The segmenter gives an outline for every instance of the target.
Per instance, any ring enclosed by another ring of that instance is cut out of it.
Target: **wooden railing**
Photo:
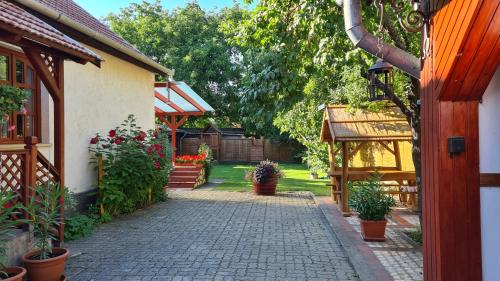
[[[0,195],[11,191],[15,192],[19,195],[17,201],[25,205],[29,202],[33,194],[32,189],[35,185],[50,182],[48,181],[59,182],[60,175],[56,168],[38,151],[37,147],[38,141],[36,137],[27,137],[25,140],[25,147],[22,149],[0,150]],[[26,213],[22,215],[27,218],[29,217]]]
[[[30,172],[29,167],[29,161],[30,151],[26,149],[20,149],[22,150],[6,151],[0,151],[0,193],[4,194],[8,192],[14,192],[18,194],[16,201],[11,203],[16,203],[20,202],[24,205],[27,204],[30,197],[29,180],[29,176]],[[24,213],[22,217],[27,218],[27,213]]]

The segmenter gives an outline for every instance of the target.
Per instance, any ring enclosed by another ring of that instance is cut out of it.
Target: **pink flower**
[[[28,113],[28,109],[27,111],[26,107],[23,106],[21,110],[21,112],[24,116],[25,115]]]
[[[92,138],[90,142],[92,144],[97,144],[99,140],[99,137],[97,136],[93,138]]]
[[[110,130],[109,133],[109,137],[114,138],[116,135],[116,130]]]
[[[16,126],[17,125],[13,125],[9,127],[8,130],[10,132],[15,130]]]

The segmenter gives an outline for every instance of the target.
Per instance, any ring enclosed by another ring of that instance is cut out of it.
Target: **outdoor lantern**
[[[393,89],[393,66],[381,59],[378,59],[376,63],[369,68],[367,74],[367,78],[369,82],[368,86],[369,94],[370,95],[369,100],[372,101],[388,100],[390,99],[387,93],[392,93]]]

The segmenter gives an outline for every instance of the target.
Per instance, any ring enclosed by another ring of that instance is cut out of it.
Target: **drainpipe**
[[[346,33],[355,46],[360,48],[375,56],[381,58],[415,78],[420,79],[420,59],[405,51],[382,41],[367,31],[362,22],[361,9],[361,0],[335,0],[338,6],[343,7],[345,26]]]

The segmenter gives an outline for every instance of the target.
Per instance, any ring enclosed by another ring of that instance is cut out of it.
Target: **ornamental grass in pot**
[[[354,188],[351,184],[350,189],[349,206],[359,214],[361,229],[361,235],[365,241],[385,241],[385,231],[387,223],[386,216],[391,212],[391,207],[395,206],[395,199],[382,191],[379,181],[373,181],[364,182]]]
[[[278,180],[282,178],[283,174],[280,169],[278,163],[267,160],[264,161],[262,161],[251,170],[246,172],[245,179],[253,181],[253,190],[255,194],[262,195],[274,195],[276,192],[276,188]]]
[[[21,281],[26,274],[26,270],[21,267],[6,267],[5,262],[7,253],[6,248],[7,240],[11,235],[10,231],[18,224],[24,222],[24,220],[18,220],[14,221],[13,218],[20,214],[19,210],[22,210],[21,205],[17,203],[18,198],[17,194],[9,190],[8,192],[0,194],[0,265],[0,280],[5,281]]]
[[[31,281],[58,281],[62,278],[66,261],[70,251],[64,248],[53,247],[53,242],[57,241],[57,228],[62,222],[60,214],[61,205],[59,200],[64,194],[64,190],[58,183],[48,182],[49,183],[37,185],[34,189],[34,194],[26,208],[30,217],[30,221],[36,240],[35,244],[37,249],[26,253],[22,258],[28,272],[28,279]]]

